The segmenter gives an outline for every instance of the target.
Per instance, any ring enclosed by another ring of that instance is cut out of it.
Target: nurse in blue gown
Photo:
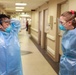
[[[22,72],[21,57],[20,51],[20,47],[18,37],[18,33],[20,28],[20,24],[19,20],[15,19],[10,19],[7,15],[3,14],[0,14],[0,75],[23,75]]]
[[[72,11],[67,11],[61,14],[60,18],[59,22],[60,21],[59,27],[61,31],[62,29],[64,32],[63,36],[62,37],[62,42],[61,42],[63,54],[61,57],[60,62],[60,68],[59,75],[76,75],[76,11],[70,10]]]

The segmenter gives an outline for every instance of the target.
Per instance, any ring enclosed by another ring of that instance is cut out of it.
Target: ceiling
[[[24,12],[33,10],[37,8],[49,0],[0,0],[0,5],[4,7],[3,8],[7,11],[5,12],[16,12],[15,9],[15,3],[27,3],[26,7],[25,5],[23,12],[24,10]]]

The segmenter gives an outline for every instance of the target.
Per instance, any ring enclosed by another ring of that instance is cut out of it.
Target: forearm
[[[21,26],[20,23],[20,21],[16,19],[12,18],[14,19],[11,19],[11,24],[13,29],[16,29],[14,30],[19,31]]]

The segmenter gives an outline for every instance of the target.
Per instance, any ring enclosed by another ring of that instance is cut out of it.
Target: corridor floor
[[[57,75],[57,74],[50,65],[47,61],[39,51],[32,41],[31,41],[29,37],[31,36],[28,34],[29,33],[24,30],[26,29],[22,30],[21,31],[19,34],[19,38],[21,49],[21,57],[22,61],[23,75]]]

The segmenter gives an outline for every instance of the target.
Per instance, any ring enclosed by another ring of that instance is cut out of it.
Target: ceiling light
[[[24,12],[20,13],[24,15],[25,13]]]
[[[15,3],[15,5],[22,6],[26,6],[28,4],[24,3]]]
[[[19,16],[24,17],[30,17],[30,15],[26,14],[22,14]]]
[[[22,10],[15,10],[18,11],[24,11]]]
[[[14,7],[17,9],[24,9],[24,7]]]

